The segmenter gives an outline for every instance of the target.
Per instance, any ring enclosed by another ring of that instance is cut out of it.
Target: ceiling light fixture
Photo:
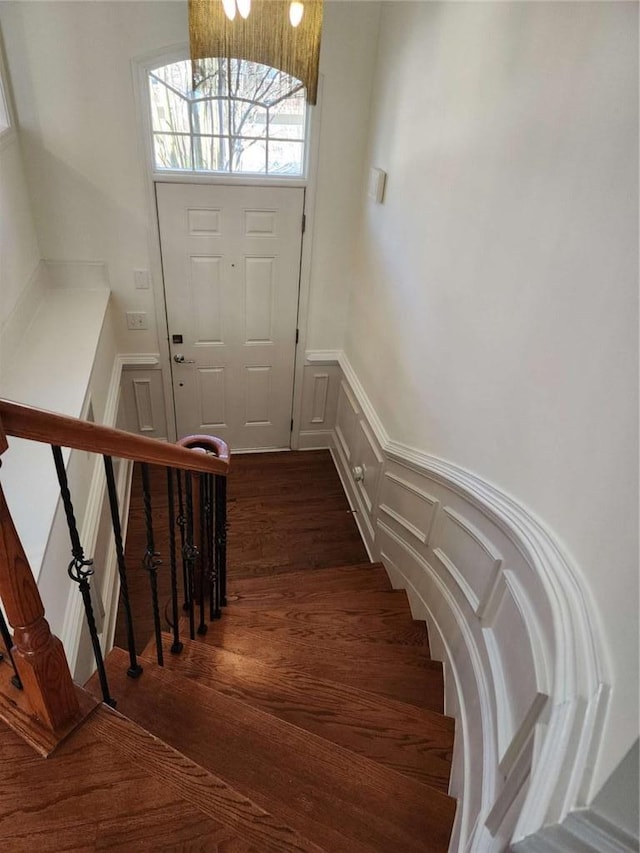
[[[235,0],[222,0],[222,4],[226,15],[229,20],[233,21],[235,17],[236,13],[236,4]]]
[[[190,53],[193,64],[193,88],[197,88],[201,83],[196,72],[198,60],[212,57],[238,59],[280,70],[301,82],[306,90],[306,102],[312,106],[317,100],[319,58],[323,15],[323,0],[253,0],[188,0]]]
[[[248,16],[251,10],[251,0],[236,0],[237,9],[240,15],[243,19],[247,19]]]
[[[297,27],[300,23],[302,19],[304,12],[304,7],[303,3],[298,0],[294,0],[290,3],[289,12],[289,16],[290,22],[293,27]]]

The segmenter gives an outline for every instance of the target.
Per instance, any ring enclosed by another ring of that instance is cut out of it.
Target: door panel
[[[171,362],[178,434],[214,433],[225,439],[234,450],[289,447],[304,189],[293,188],[241,187],[158,183],[156,187],[171,355],[183,355],[184,363]],[[182,343],[173,343],[175,335],[182,335]]]

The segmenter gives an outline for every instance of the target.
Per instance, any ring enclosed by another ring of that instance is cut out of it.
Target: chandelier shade
[[[317,102],[318,74],[323,10],[322,0],[304,0],[304,14],[299,24],[293,28],[289,19],[290,0],[252,0],[246,19],[240,13],[230,19],[221,0],[189,0],[189,19],[190,53],[192,61],[212,57],[223,57],[246,60],[277,68],[300,80],[305,85],[307,102],[312,105]]]

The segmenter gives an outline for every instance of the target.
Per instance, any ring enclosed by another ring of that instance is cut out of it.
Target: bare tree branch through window
[[[301,176],[304,172],[304,160],[306,117],[305,89],[300,81],[277,69],[243,60],[211,57],[192,63],[186,60],[161,67],[149,73],[149,84],[155,169],[166,170]]]

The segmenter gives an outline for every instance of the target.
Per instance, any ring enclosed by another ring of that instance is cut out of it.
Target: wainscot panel
[[[382,559],[394,587],[406,589],[414,618],[426,620],[433,657],[444,663],[446,712],[458,719],[450,792],[459,802],[450,850],[455,851],[500,851],[536,837],[545,825],[562,821],[580,802],[593,762],[608,695],[607,673],[594,618],[576,571],[550,532],[517,501],[472,473],[420,451],[398,444],[389,437],[345,354],[309,353],[304,392],[307,431],[312,423],[312,413],[322,412],[323,376],[338,400],[334,410],[325,405],[321,427],[333,431],[328,443],[371,559]]]

